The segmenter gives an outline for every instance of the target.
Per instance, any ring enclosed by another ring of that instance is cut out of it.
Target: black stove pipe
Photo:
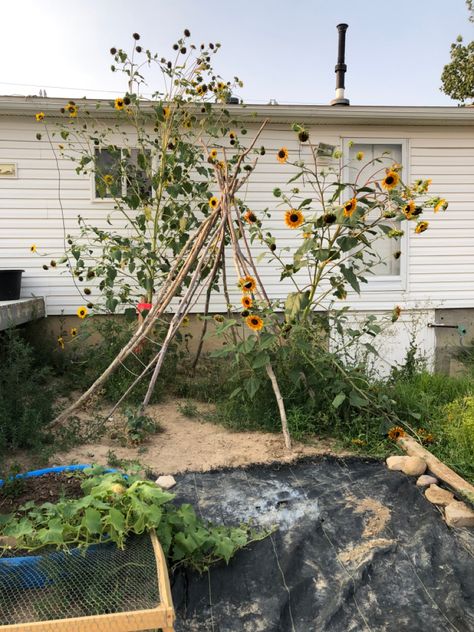
[[[346,106],[350,104],[349,100],[344,97],[345,81],[345,74],[347,70],[347,66],[345,63],[345,44],[346,32],[349,25],[342,23],[337,25],[338,33],[338,54],[337,63],[335,67],[336,77],[336,98],[331,101],[331,105],[338,106]]]

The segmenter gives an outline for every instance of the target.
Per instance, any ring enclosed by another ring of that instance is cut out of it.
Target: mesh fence
[[[54,551],[24,559],[0,560],[0,627],[14,625],[18,631],[36,629],[39,621],[46,623],[39,630],[92,630],[100,632],[107,630],[142,630],[157,629],[161,620],[160,609],[164,608],[160,593],[159,560],[152,536],[144,535],[130,537],[124,550],[120,550],[113,544],[104,544],[91,547],[85,551],[73,550],[69,553]],[[65,619],[69,620],[80,619],[76,626],[58,622]],[[148,626],[150,622],[157,623],[156,627]],[[119,613],[127,613],[122,618]],[[36,626],[27,626],[34,622]],[[153,611],[157,616],[154,620]]]

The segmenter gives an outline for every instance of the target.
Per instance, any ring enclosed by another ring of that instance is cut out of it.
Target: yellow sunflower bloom
[[[44,120],[45,116],[44,112],[39,112],[35,114],[35,118],[37,122],[40,122]]]
[[[243,293],[251,293],[255,291],[256,287],[256,282],[254,278],[248,275],[244,277],[239,279],[239,283],[238,284],[240,288]]]
[[[256,315],[249,315],[245,320],[246,323],[248,327],[254,331],[259,331],[263,328],[264,324],[263,320],[260,317]]]
[[[35,253],[36,253],[37,249],[37,248],[36,244],[32,244],[30,247],[30,252]]]
[[[280,164],[285,164],[288,159],[289,153],[287,147],[283,147],[278,150],[277,155],[277,159]]]
[[[396,171],[390,170],[389,170],[386,175],[384,179],[382,181],[382,187],[388,190],[395,188],[398,184],[400,180],[400,176],[399,175]]]
[[[246,309],[250,309],[253,305],[253,301],[251,297],[247,296],[243,296],[241,300],[242,306]]]
[[[108,174],[107,174],[103,176],[103,179],[106,185],[108,186],[112,185],[114,179],[112,175]]]
[[[83,319],[87,316],[88,312],[87,308],[84,306],[82,306],[78,308],[76,313],[79,318]]]
[[[217,197],[214,196],[209,199],[209,206],[213,209],[217,208],[219,201]]]
[[[119,97],[115,99],[114,103],[114,107],[115,109],[120,111],[124,109],[125,107],[124,99],[120,97]]]
[[[66,105],[65,109],[69,114],[70,117],[73,118],[77,117],[78,109],[78,108],[74,102],[70,102]]]
[[[218,153],[216,149],[212,149],[209,154],[209,158],[212,160],[214,160],[218,157],[217,156]]]
[[[286,212],[284,220],[287,226],[294,229],[302,225],[305,220],[303,213],[298,210],[292,209]]]
[[[403,428],[399,427],[400,426],[396,426],[394,427],[393,427],[389,430],[388,435],[389,439],[395,441],[405,436],[406,434]]]
[[[422,221],[418,223],[415,229],[415,233],[420,234],[424,232],[428,229],[429,223],[426,221]]]
[[[231,131],[230,130],[229,135],[230,140],[236,140],[236,133],[235,131]]]
[[[59,336],[57,339],[58,344],[64,351],[65,346],[64,344],[64,340],[62,336]]]
[[[250,224],[253,224],[257,222],[257,218],[253,212],[249,210],[243,216],[245,221]]]
[[[405,205],[402,210],[403,213],[407,219],[412,219],[416,206],[414,200],[410,200]]]
[[[445,211],[448,207],[448,202],[444,198],[438,200],[434,207],[434,212],[436,213],[440,211],[440,210]]]
[[[78,334],[78,329],[74,327],[72,329],[71,327],[70,333],[71,337],[76,337]]]
[[[355,211],[357,207],[357,202],[356,198],[352,198],[343,205],[344,211],[344,216],[347,217],[351,217]]]
[[[167,119],[169,118],[171,114],[171,110],[170,107],[166,106],[164,106],[163,109],[163,115],[165,119]]]

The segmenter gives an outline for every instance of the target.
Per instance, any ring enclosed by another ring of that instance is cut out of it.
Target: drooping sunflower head
[[[114,180],[112,175],[108,174],[107,174],[103,176],[104,183],[108,186],[112,185],[113,181]]]
[[[283,147],[278,150],[277,155],[277,159],[279,163],[284,164],[288,159],[289,153],[287,147]]]
[[[37,122],[40,122],[44,120],[45,116],[44,112],[39,112],[35,114],[35,118]]]
[[[63,349],[65,348],[64,341],[63,337],[61,336],[60,335],[57,339],[58,345],[59,345],[61,349]]]
[[[328,225],[332,224],[336,221],[337,217],[334,213],[325,213],[322,217],[323,222]]]
[[[434,207],[434,212],[436,213],[440,211],[440,210],[445,211],[448,207],[448,201],[447,203],[446,199],[442,198],[437,201]]]
[[[115,99],[114,103],[114,107],[115,109],[120,111],[124,109],[125,107],[124,99],[120,97],[119,97]]]
[[[78,333],[78,329],[74,327],[72,329],[71,327],[70,333],[71,337],[76,337]]]
[[[391,190],[397,186],[400,180],[400,176],[396,171],[392,170],[388,170],[387,174],[381,183],[383,188],[387,190]]]
[[[424,232],[428,229],[429,223],[426,221],[422,221],[418,223],[415,229],[415,233],[420,234]]]
[[[249,309],[252,307],[253,303],[253,301],[251,297],[249,296],[243,296],[241,300],[242,305],[245,309]]]
[[[402,210],[403,213],[407,219],[412,219],[416,206],[414,200],[409,200],[404,206]]]
[[[250,314],[245,320],[246,323],[248,327],[254,331],[259,331],[263,328],[264,324],[264,322],[259,316]]]
[[[170,107],[166,106],[165,105],[162,109],[163,115],[165,119],[168,119],[170,117],[171,111]]]
[[[299,210],[291,209],[285,213],[285,222],[288,227],[294,229],[302,225],[305,220],[303,213]]]
[[[37,249],[37,248],[36,244],[32,244],[30,247],[30,252],[35,253],[36,253]]]
[[[64,110],[68,112],[70,117],[73,118],[77,117],[78,109],[77,105],[72,101],[71,101],[65,106]]]
[[[212,149],[209,153],[209,157],[211,160],[215,160],[217,157],[217,153],[218,155],[217,149]]]
[[[256,287],[256,280],[252,277],[248,275],[247,276],[240,278],[238,284],[240,288],[243,293],[251,293],[255,291]]]
[[[406,434],[404,430],[404,429],[399,426],[394,426],[396,427],[393,427],[389,430],[388,435],[389,439],[395,441],[405,436]]]
[[[76,313],[79,318],[83,319],[87,316],[88,312],[87,308],[84,306],[82,306],[78,308]]]
[[[209,206],[213,209],[217,208],[219,201],[217,197],[213,196],[209,199]]]
[[[355,211],[357,207],[357,202],[356,198],[353,198],[349,200],[343,205],[344,211],[344,216],[347,217],[351,217]]]
[[[304,129],[299,131],[298,136],[299,141],[303,143],[307,141],[308,141],[309,137],[309,132],[308,134],[307,130]]]
[[[257,218],[255,214],[252,211],[248,210],[244,215],[244,219],[247,223],[251,224],[255,224],[257,222]]]

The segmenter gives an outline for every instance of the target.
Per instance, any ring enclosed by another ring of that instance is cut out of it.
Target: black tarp
[[[474,536],[466,530],[449,530],[436,508],[425,500],[414,479],[386,469],[383,463],[358,459],[317,458],[293,463],[177,475],[177,502],[191,502],[204,519],[229,524],[251,521],[266,527],[277,524],[279,528],[272,536],[238,553],[229,565],[217,565],[201,576],[194,572],[179,570],[172,579],[172,591],[177,614],[176,632],[310,632],[349,632],[353,631],[392,632],[474,631]]]

